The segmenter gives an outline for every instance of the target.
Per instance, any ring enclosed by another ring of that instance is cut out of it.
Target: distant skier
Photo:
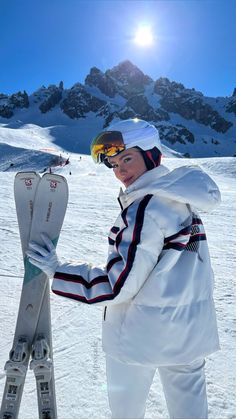
[[[97,162],[106,164],[127,189],[121,192],[119,198],[121,213],[110,230],[108,260],[105,268],[94,267],[86,263],[59,263],[54,247],[50,240],[46,240],[46,249],[31,243],[29,254],[31,262],[42,270],[50,277],[54,277],[52,289],[56,294],[89,304],[105,305],[103,325],[103,347],[106,354],[108,395],[113,418],[144,418],[146,401],[157,367],[159,372],[170,418],[179,419],[206,419],[208,415],[206,388],[204,371],[205,357],[219,349],[219,344],[213,296],[213,276],[205,231],[201,220],[195,209],[210,210],[220,202],[220,193],[217,186],[209,176],[196,166],[180,167],[170,172],[161,163],[161,145],[156,128],[147,122],[135,119],[117,122],[109,127],[94,139],[91,146],[92,157]]]

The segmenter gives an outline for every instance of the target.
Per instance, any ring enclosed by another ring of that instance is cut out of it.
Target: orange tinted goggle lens
[[[125,146],[121,132],[117,131],[108,131],[100,134],[92,141],[91,148],[91,155],[93,159],[96,163],[100,163],[103,162],[106,157],[110,157],[115,155],[124,150],[125,150]]]

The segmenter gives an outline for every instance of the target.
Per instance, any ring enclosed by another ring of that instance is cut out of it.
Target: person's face
[[[112,167],[115,175],[125,186],[126,188],[130,185],[147,170],[145,163],[141,154],[136,148],[131,148],[123,151],[116,156],[111,157],[110,156],[108,160]]]

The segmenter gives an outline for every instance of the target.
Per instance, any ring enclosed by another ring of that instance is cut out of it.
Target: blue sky
[[[173,0],[157,1],[101,0],[0,0],[0,92],[8,94],[25,90],[30,94],[42,85],[57,84],[63,79],[65,88],[69,88],[77,82],[83,83],[91,67],[95,66],[104,71],[113,67],[122,61],[128,59],[155,80],[161,77],[167,77],[172,81],[183,83],[185,87],[198,89],[208,96],[230,96],[236,86],[236,23],[236,0]],[[142,47],[134,43],[135,32],[140,25],[147,25],[151,27],[155,38],[152,46]]]

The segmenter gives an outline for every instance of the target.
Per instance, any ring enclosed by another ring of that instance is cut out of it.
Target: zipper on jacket
[[[107,306],[105,306],[104,310],[104,314],[103,319],[105,322],[106,318]]]

